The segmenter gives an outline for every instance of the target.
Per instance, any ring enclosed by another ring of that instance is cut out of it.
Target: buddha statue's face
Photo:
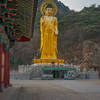
[[[51,8],[47,8],[45,12],[45,15],[48,16],[53,16],[53,9]]]

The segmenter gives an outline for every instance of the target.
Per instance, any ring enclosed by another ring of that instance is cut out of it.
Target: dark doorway
[[[59,71],[53,71],[53,78],[59,78]]]

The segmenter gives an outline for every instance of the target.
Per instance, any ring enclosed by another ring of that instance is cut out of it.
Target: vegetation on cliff
[[[100,19],[99,21],[100,17],[100,6],[96,7],[95,6],[95,5],[90,6],[92,7],[84,8],[82,11],[78,12],[74,12],[74,11],[71,13],[62,18],[59,23],[59,42],[61,42],[57,44],[61,44],[59,46],[61,53],[66,60],[67,61],[72,62],[72,63],[76,61],[75,59],[77,58],[77,60],[76,64],[79,63],[80,63],[80,59],[82,59],[82,55],[83,43],[88,40],[91,41],[92,41],[98,44],[99,46],[100,40]],[[64,45],[61,45],[62,44]]]
[[[55,1],[57,5],[59,11],[57,15],[59,23],[59,32],[58,45],[59,53],[58,57],[63,58],[64,58],[66,63],[80,64],[82,59],[83,59],[83,50],[84,46],[83,45],[85,41],[91,41],[95,42],[98,46],[98,49],[100,46],[100,6],[96,7],[93,5],[90,7],[85,7],[82,11],[78,12],[72,11],[70,9],[60,2],[59,2],[56,0]],[[12,50],[14,53],[13,55],[15,59],[15,62],[18,63],[19,59],[21,59],[23,60],[19,63],[26,64],[31,64],[33,58],[38,58],[40,55],[40,50],[39,52],[40,44],[40,34],[39,27],[40,23],[39,23],[41,15],[39,9],[40,11],[41,0],[39,0],[37,12],[35,26],[35,30],[33,38],[31,42],[27,43],[16,43],[16,47]]]

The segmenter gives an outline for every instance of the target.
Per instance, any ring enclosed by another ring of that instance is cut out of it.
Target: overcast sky
[[[100,5],[100,0],[58,0],[61,1],[71,9],[73,9],[77,11],[80,11],[82,8],[87,7],[88,7],[93,4]]]

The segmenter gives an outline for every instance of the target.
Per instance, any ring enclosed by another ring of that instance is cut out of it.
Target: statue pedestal
[[[50,64],[54,63],[55,64],[64,64],[64,60],[62,59],[35,59],[33,60],[34,64]]]

